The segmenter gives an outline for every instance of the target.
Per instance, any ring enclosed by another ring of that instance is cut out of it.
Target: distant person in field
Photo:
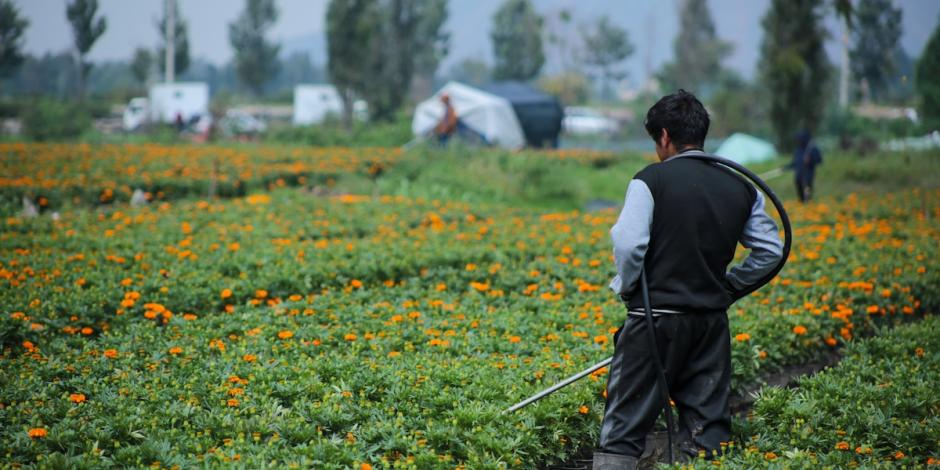
[[[434,129],[434,133],[441,145],[446,145],[452,135],[456,132],[458,125],[458,119],[448,94],[442,94],[440,99],[445,109],[444,114]]]
[[[803,130],[797,134],[797,147],[794,153],[792,164],[795,174],[795,187],[800,201],[804,203],[809,201],[812,196],[815,173],[815,167],[822,162],[822,155],[819,149],[815,144],[809,131]]]
[[[782,257],[782,245],[775,222],[766,214],[763,194],[745,179],[720,166],[693,157],[702,155],[710,119],[701,102],[693,94],[680,90],[659,100],[648,112],[644,123],[660,161],[639,171],[628,184],[623,210],[610,232],[617,274],[608,287],[626,304],[626,320],[614,335],[614,354],[609,367],[605,410],[600,432],[599,448],[593,455],[593,470],[635,470],[645,449],[646,437],[667,405],[651,350],[640,277],[645,269],[657,348],[664,368],[668,395],[675,402],[679,416],[680,449],[691,458],[704,451],[707,456],[722,452],[722,445],[731,440],[731,416],[729,405],[731,370],[731,346],[727,310],[740,293],[745,291],[770,273]],[[727,270],[739,243],[752,250],[742,263]]]

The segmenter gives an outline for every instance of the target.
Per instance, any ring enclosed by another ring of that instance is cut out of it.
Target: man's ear
[[[663,148],[667,148],[669,144],[671,141],[671,139],[668,133],[667,129],[663,128],[661,132],[661,135],[659,139],[660,146]]]

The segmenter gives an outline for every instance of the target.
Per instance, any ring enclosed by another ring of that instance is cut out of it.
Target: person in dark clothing
[[[775,222],[764,211],[764,196],[738,174],[711,163],[686,157],[701,153],[709,125],[709,116],[695,95],[680,90],[659,100],[648,112],[645,125],[661,162],[642,169],[629,183],[622,213],[610,231],[617,273],[609,286],[627,305],[627,318],[614,337],[615,353],[609,369],[606,406],[593,466],[594,470],[619,470],[636,468],[645,446],[645,438],[666,405],[649,348],[642,298],[638,287],[641,270],[646,271],[658,349],[664,366],[669,395],[678,408],[681,434],[688,454],[720,452],[721,443],[730,440],[730,336],[726,311],[738,293],[771,271],[782,256],[782,245]],[[751,251],[743,263],[726,272],[739,242]]]
[[[806,130],[801,130],[797,136],[797,147],[794,152],[792,164],[795,174],[795,183],[797,194],[801,202],[805,203],[811,199],[815,174],[815,167],[822,162],[822,156],[820,151],[813,141],[810,132]]]

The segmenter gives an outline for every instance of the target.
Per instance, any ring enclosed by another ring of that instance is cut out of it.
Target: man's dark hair
[[[657,142],[662,134],[662,130],[666,129],[670,138],[679,150],[687,146],[703,146],[710,124],[710,120],[707,112],[701,102],[691,93],[681,89],[676,93],[664,96],[653,106],[649,110],[644,124],[649,135]]]

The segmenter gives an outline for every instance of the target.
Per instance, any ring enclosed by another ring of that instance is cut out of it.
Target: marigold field
[[[351,468],[527,468],[559,462],[595,443],[603,406],[604,370],[512,416],[500,410],[613,353],[612,335],[624,317],[623,307],[605,289],[613,269],[608,231],[618,215],[614,208],[595,212],[563,211],[398,195],[319,193],[302,188],[353,172],[374,179],[407,157],[397,150],[143,146],[2,144],[0,190],[8,207],[0,236],[0,459],[6,467],[209,466]],[[900,188],[895,192],[847,194],[806,205],[786,204],[794,225],[794,247],[787,267],[774,282],[730,309],[735,392],[753,388],[766,373],[815,359],[855,343],[924,317],[940,305],[936,260],[940,253],[940,192],[935,188]],[[819,445],[841,456],[832,465],[923,465],[940,458],[940,402],[928,393],[905,405],[902,389],[898,414],[922,413],[889,436],[871,436],[853,428],[839,430],[868,438],[847,443],[862,450],[842,452],[838,435],[826,435]],[[746,420],[739,427],[762,437],[743,444],[739,465],[778,464],[800,441],[773,438],[784,433],[769,416],[811,418],[807,408],[783,411],[793,398],[766,392],[756,402],[761,424]],[[936,321],[921,344],[913,334],[893,342],[920,349],[921,364],[885,345],[882,350],[903,355],[902,365],[875,383],[847,366],[841,389],[919,378],[929,390],[940,373]],[[599,167],[624,156],[547,152],[542,158],[564,165]],[[22,197],[47,200],[41,216],[27,219],[8,208]],[[127,206],[130,191],[139,187],[151,193],[151,205]],[[809,455],[796,454],[795,466],[812,465]],[[828,402],[820,413],[850,405]],[[625,184],[632,174],[607,173]],[[851,415],[833,425],[853,427]]]

